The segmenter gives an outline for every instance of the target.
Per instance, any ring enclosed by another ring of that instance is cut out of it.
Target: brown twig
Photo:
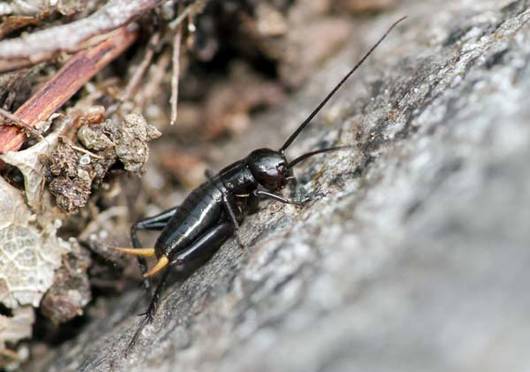
[[[0,356],[3,356],[12,360],[19,360],[20,358],[17,352],[6,348],[4,349],[0,349]]]
[[[205,8],[207,0],[196,0],[195,2],[187,6],[183,11],[179,13],[178,17],[173,20],[169,25],[169,28],[174,29],[175,29],[180,26],[184,19],[188,17],[192,17],[195,14],[199,13]]]
[[[164,79],[166,71],[171,61],[171,57],[170,53],[163,53],[159,58],[156,64],[154,69],[150,75],[150,78],[144,88],[140,93],[137,102],[140,107],[144,107],[147,101],[151,99],[156,96]]]
[[[105,6],[86,18],[67,24],[39,31],[23,37],[0,42],[0,71],[5,71],[33,64],[51,58],[59,52],[64,51],[76,51],[83,47],[82,43],[92,37],[106,33],[128,24],[132,20],[143,15],[160,4],[162,0],[110,0]]]
[[[176,28],[173,44],[173,49],[172,62],[173,68],[171,84],[171,88],[172,88],[170,101],[171,111],[170,125],[174,125],[176,122],[178,113],[177,109],[178,97],[178,88],[180,72],[180,53],[182,33],[182,24],[186,18],[192,18],[194,14],[200,12],[205,6],[207,0],[198,0],[194,3],[189,5],[182,11],[182,4],[179,4],[179,16],[170,24],[170,28]]]
[[[151,36],[148,45],[147,50],[142,61],[134,73],[131,79],[127,85],[121,97],[120,101],[125,101],[129,100],[136,91],[138,87],[143,76],[150,65],[155,52],[156,48],[160,41],[160,34],[161,33],[157,32]]]
[[[108,39],[93,47],[79,52],[72,57],[53,77],[13,114],[16,118],[32,127],[38,122],[47,120],[49,116],[62,106],[68,100],[87,82],[98,72],[119,55],[136,39],[137,33],[130,27],[125,26],[109,34]],[[19,128],[2,126],[0,130],[0,153],[18,150],[26,138]]]
[[[97,155],[90,151],[86,149],[72,144],[68,142],[67,141],[68,146],[74,150],[78,151],[97,159],[104,159],[104,157]]]
[[[0,40],[2,39],[10,33],[18,29],[25,27],[29,25],[35,25],[39,23],[40,19],[38,15],[33,16],[21,15],[14,16],[9,16],[4,19],[0,26]]]
[[[1,108],[0,109],[0,116],[3,116],[6,120],[7,118],[8,123],[3,123],[1,124],[6,124],[10,125],[10,124],[23,129],[29,133],[30,134],[40,138],[43,139],[43,137],[41,133],[37,130],[13,114]]]
[[[180,23],[176,31],[174,39],[172,60],[173,70],[171,85],[172,88],[170,102],[171,108],[171,112],[170,125],[174,125],[176,123],[178,112],[177,113],[178,90],[179,77],[180,67],[179,58],[180,60],[180,50],[182,30],[182,23]]]

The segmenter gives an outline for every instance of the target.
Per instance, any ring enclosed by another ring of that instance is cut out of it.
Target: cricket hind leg
[[[178,252],[176,256],[171,259],[171,264],[181,271],[185,271],[192,265],[198,261],[206,260],[212,256],[235,232],[235,228],[233,224],[229,222],[223,222],[212,228],[194,241],[192,245],[182,251]]]
[[[232,224],[227,222],[223,222],[209,230],[193,242],[189,247],[178,253],[175,257],[171,259],[170,268],[174,267],[178,270],[186,270],[186,266],[200,260],[206,259],[213,255],[230,236],[234,234],[234,228]],[[154,293],[146,312],[141,315],[144,315],[148,322],[152,321],[158,307],[161,293],[170,272],[169,267],[164,273]]]
[[[141,244],[137,236],[137,231],[142,230],[154,230],[152,231],[162,230],[172,217],[178,209],[180,207],[173,207],[162,212],[154,216],[148,218],[142,219],[133,224],[131,228],[131,239],[135,248],[140,248]]]
[[[163,274],[157,286],[149,304],[145,312],[139,315],[143,317],[131,340],[128,345],[126,350],[126,354],[133,348],[137,341],[142,331],[147,324],[151,323],[153,319],[159,304],[161,295],[166,282],[170,273],[170,269],[167,269]]]
[[[132,244],[134,248],[141,248],[142,245],[138,238],[137,232],[141,230],[159,231],[163,229],[167,224],[171,218],[175,213],[179,207],[175,207],[164,211],[154,216],[148,218],[142,219],[133,224],[130,231]],[[138,265],[142,274],[142,275],[146,273],[148,268],[147,263],[144,257],[137,256]],[[147,278],[143,280],[143,284],[146,290],[149,290],[150,286],[149,278],[148,280]]]
[[[142,315],[143,317],[128,346],[126,353],[130,351],[136,343],[144,327],[153,320],[160,303],[161,294],[169,275],[172,266],[174,266],[179,270],[185,271],[194,263],[200,260],[204,260],[212,256],[234,233],[234,227],[232,223],[224,222],[209,230],[193,242],[191,246],[177,254],[171,261],[170,267],[164,273],[151,299],[146,311]]]

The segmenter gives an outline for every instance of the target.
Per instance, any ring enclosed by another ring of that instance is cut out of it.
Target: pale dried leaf
[[[44,167],[39,158],[40,155],[47,154],[56,144],[61,131],[58,129],[41,141],[30,148],[20,151],[12,152],[8,152],[0,156],[1,160],[18,168],[23,175],[25,187],[27,203],[33,210],[38,211],[41,207],[41,202],[45,184],[44,171]]]
[[[12,316],[6,316],[0,315],[0,351],[6,347],[5,342],[15,343],[20,340],[30,337],[32,333],[32,328],[35,318],[34,311],[31,306],[25,306],[14,310]]]
[[[44,293],[53,284],[54,271],[61,265],[61,255],[69,250],[69,244],[56,236],[57,224],[49,222],[41,228],[38,227],[37,222],[27,206],[21,193],[0,177],[0,242],[3,242],[0,246],[0,302],[10,308],[16,308],[20,305],[31,305],[37,307]],[[43,219],[43,223],[51,219]]]
[[[17,15],[36,15],[45,10],[49,6],[48,1],[44,0],[17,0],[19,1],[8,2],[4,2],[0,3],[0,15],[8,15],[12,14]]]

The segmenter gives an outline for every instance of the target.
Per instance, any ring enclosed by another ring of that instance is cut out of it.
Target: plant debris
[[[15,367],[20,358],[17,352],[7,347],[7,343],[15,344],[20,340],[25,339],[30,337],[32,333],[32,328],[35,318],[34,309],[30,306],[22,306],[10,311],[8,315],[2,314],[0,312],[0,366]]]
[[[67,213],[73,213],[85,206],[91,194],[92,187],[100,184],[110,167],[118,160],[123,164],[125,170],[132,172],[141,172],[148,159],[149,151],[147,142],[159,137],[161,133],[154,127],[148,124],[140,114],[128,114],[121,121],[115,116],[101,124],[85,124],[78,130],[78,139],[86,148],[95,152],[81,152],[65,140],[60,138],[59,143],[48,157],[43,159],[48,173],[48,184],[51,194],[55,196],[57,205]]]
[[[87,305],[91,298],[91,291],[87,271],[91,264],[89,252],[78,244],[73,242],[71,251],[63,256],[62,264],[59,270],[56,271],[53,285],[46,293],[41,303],[41,310],[44,316],[48,318],[55,324],[63,323],[70,320],[79,315],[83,314],[83,309]]]
[[[56,200],[57,206],[68,213],[73,213],[86,204],[90,196],[92,183],[97,176],[101,178],[112,163],[112,159],[102,164],[93,162],[89,155],[85,154],[80,154],[69,144],[61,139],[58,144],[50,156],[43,160],[48,171],[48,184],[49,190]]]
[[[345,11],[356,14],[361,13],[370,13],[383,11],[393,7],[397,6],[399,0],[334,0],[334,4],[336,8],[340,10]]]
[[[3,304],[13,309],[21,305],[29,305],[38,306],[42,296],[51,284],[54,270],[60,266],[61,255],[70,250],[69,244],[56,236],[56,232],[59,225],[54,221],[45,218],[37,220],[27,206],[21,193],[12,186],[0,179],[0,240],[2,244],[2,250],[0,250],[0,284],[0,299]]]
[[[132,172],[141,172],[148,159],[149,153],[148,142],[161,136],[161,133],[153,126],[148,124],[142,115],[136,114],[129,114],[123,118],[122,122],[111,120],[105,123],[106,128],[115,147],[116,156],[123,163],[125,170]]]
[[[21,192],[0,178],[0,239],[2,243],[0,251],[0,303],[11,311],[14,316],[5,316],[1,318],[0,336],[0,350],[4,348],[7,341],[13,344],[27,336],[34,320],[32,307],[38,307],[43,296],[53,283],[55,270],[61,266],[61,258],[63,254],[69,252],[71,248],[69,243],[57,237],[56,233],[60,223],[49,216],[45,218],[36,218],[27,205]]]
[[[17,167],[24,177],[24,188],[27,203],[34,211],[38,211],[42,209],[42,199],[45,183],[44,172],[44,168],[39,159],[50,151],[57,143],[62,127],[59,127],[52,133],[36,144],[22,151],[16,152],[10,152],[0,155],[0,159],[6,163],[11,165]]]

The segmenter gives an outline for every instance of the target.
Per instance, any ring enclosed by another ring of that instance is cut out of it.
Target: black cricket
[[[403,17],[394,23],[363,57],[342,79],[290,136],[279,150],[264,148],[255,150],[243,159],[230,164],[214,176],[207,174],[207,181],[191,192],[180,206],[169,209],[155,216],[137,221],[131,228],[131,239],[134,248],[115,248],[121,252],[137,256],[140,268],[145,279],[143,284],[149,289],[149,278],[161,271],[168,266],[183,270],[193,263],[211,256],[230,238],[236,234],[237,241],[242,246],[237,235],[237,230],[247,215],[257,211],[260,200],[271,199],[288,204],[302,205],[303,202],[291,200],[275,193],[284,188],[290,180],[295,180],[292,170],[295,165],[310,157],[319,154],[351,147],[352,146],[338,146],[311,151],[290,161],[286,157],[285,151],[322,108],[373,52],[392,30],[395,26],[407,17]],[[142,328],[153,319],[164,286],[170,270],[165,270],[144,315],[143,320],[130,343],[129,348],[133,346]],[[137,235],[138,230],[153,230],[162,231],[153,248],[142,248]],[[145,257],[156,256],[158,262],[148,272]]]

